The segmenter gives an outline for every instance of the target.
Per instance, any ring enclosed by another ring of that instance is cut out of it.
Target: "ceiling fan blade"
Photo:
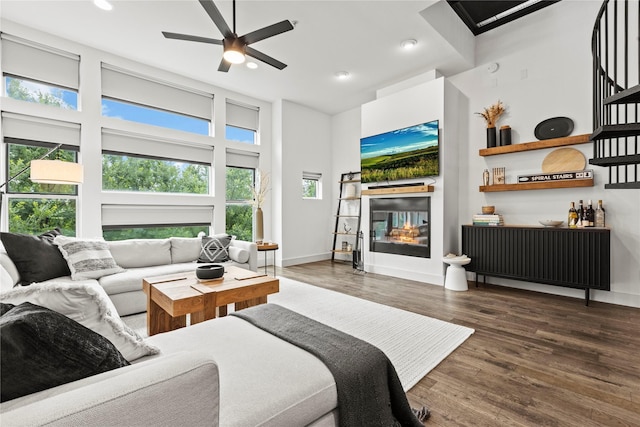
[[[270,37],[289,31],[295,29],[289,20],[284,20],[277,23],[254,31],[247,34],[239,38],[247,44],[251,44]]]
[[[214,23],[225,38],[233,37],[233,33],[226,22],[218,9],[212,0],[199,0],[200,3]]]
[[[223,58],[220,63],[218,70],[218,71],[223,72],[228,72],[232,64]]]
[[[221,40],[191,35],[177,33],[167,32],[163,31],[162,33],[165,38],[182,40],[199,42],[219,45],[223,45],[223,41]]]
[[[246,46],[246,55],[250,56],[265,63],[274,67],[280,70],[284,69],[287,65],[259,51],[248,46]]]

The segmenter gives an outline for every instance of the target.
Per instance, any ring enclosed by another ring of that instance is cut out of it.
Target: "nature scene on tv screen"
[[[439,175],[439,153],[438,120],[433,121],[361,139],[361,182],[379,182],[400,180]]]

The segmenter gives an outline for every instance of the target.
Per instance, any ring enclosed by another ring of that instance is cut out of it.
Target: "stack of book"
[[[473,217],[473,225],[501,226],[503,226],[504,222],[503,218],[501,214],[474,214]]]

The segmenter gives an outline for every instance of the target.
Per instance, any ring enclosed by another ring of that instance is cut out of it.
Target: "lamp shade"
[[[245,46],[240,40],[236,39],[230,40],[226,39],[223,41],[224,47],[223,58],[230,63],[235,64],[239,64],[245,62]]]
[[[77,163],[57,160],[32,160],[30,166],[30,180],[37,183],[60,184],[79,184],[83,182],[83,166]]]

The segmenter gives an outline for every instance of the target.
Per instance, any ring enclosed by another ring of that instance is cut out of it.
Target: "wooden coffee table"
[[[153,277],[143,279],[143,289],[147,296],[147,327],[149,336],[187,326],[186,315],[190,314],[190,323],[194,324],[227,314],[227,305],[233,303],[235,310],[238,310],[267,302],[267,295],[279,292],[279,280],[273,277],[237,267],[225,267],[225,274],[223,278],[214,281],[202,282],[195,277],[195,264],[194,271],[186,273],[179,273]]]

